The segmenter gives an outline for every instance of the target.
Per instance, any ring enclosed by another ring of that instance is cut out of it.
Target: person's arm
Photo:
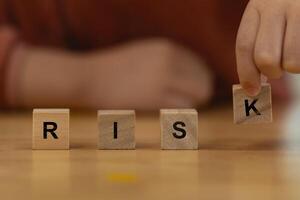
[[[13,71],[8,85],[12,95],[8,99],[11,107],[63,107],[100,108],[133,108],[141,110],[151,110],[163,107],[192,107],[205,104],[211,96],[213,91],[212,78],[205,65],[191,52],[182,47],[165,40],[144,40],[146,41],[133,42],[109,49],[87,53],[77,53],[54,49],[33,47],[34,46],[19,46],[12,58],[14,59],[11,71]]]

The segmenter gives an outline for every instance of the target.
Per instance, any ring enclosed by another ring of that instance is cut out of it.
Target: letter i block
[[[272,107],[271,92],[271,88],[270,84],[264,83],[266,84],[262,84],[261,91],[258,95],[254,97],[250,97],[246,95],[245,91],[242,89],[241,85],[233,85],[233,101],[234,119],[234,123],[237,124],[245,124],[264,123],[268,123],[272,122]]]
[[[194,109],[161,109],[160,112],[161,136],[161,149],[198,149],[198,112]]]
[[[33,132],[32,145],[32,149],[69,149],[69,113],[70,113],[69,109],[33,109]]]
[[[135,149],[135,110],[98,110],[98,120],[99,136],[98,149]]]

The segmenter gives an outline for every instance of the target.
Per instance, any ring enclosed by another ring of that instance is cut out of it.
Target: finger
[[[268,11],[260,16],[260,24],[255,46],[255,51],[254,56],[256,65],[260,72],[269,78],[278,78],[282,76],[283,71],[281,63],[282,57],[282,52],[286,23],[285,16],[281,10],[276,10]]]
[[[240,82],[246,93],[251,96],[254,96],[258,94],[260,90],[260,74],[255,64],[254,59],[254,47],[259,24],[259,15],[257,11],[253,8],[248,6],[245,12],[240,25],[237,37],[236,47],[237,67],[238,74]]]
[[[285,37],[284,47],[283,60],[283,68],[287,71],[293,73],[300,73],[300,16],[299,11],[295,12],[292,12],[288,15],[287,20],[288,21],[287,26]]]
[[[268,81],[268,77],[264,76],[266,75],[261,74],[261,83],[267,83]]]

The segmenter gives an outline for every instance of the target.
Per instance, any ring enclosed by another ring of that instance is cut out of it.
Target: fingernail
[[[257,96],[259,92],[259,86],[256,86],[252,84],[246,83],[248,84],[243,84],[243,86],[246,92],[249,96]]]
[[[252,87],[254,88],[249,88],[247,89],[247,93],[251,96],[257,96],[259,92],[258,88],[256,88]]]

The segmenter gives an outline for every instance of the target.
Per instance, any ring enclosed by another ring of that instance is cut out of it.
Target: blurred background
[[[240,19],[247,2],[246,0],[235,1],[209,0],[166,1],[134,0],[91,1],[71,0],[31,0],[27,1],[9,0],[0,0],[0,44],[1,105],[6,108],[57,107],[106,108],[134,108],[140,110],[152,110],[164,107],[203,107],[216,100],[222,101],[231,96],[231,85],[238,82],[235,67],[235,57],[234,53],[235,39]]]
[[[98,108],[131,108],[139,110],[152,110],[163,108],[205,107],[213,103],[231,100],[231,90],[232,84],[238,83],[235,60],[235,39],[241,17],[248,0],[235,1],[211,0],[162,1],[138,0],[87,1],[75,0],[31,0],[27,1],[11,0],[0,0],[0,106],[6,108],[59,107]],[[281,101],[289,99],[291,93],[286,80],[272,81],[272,91],[275,98]]]

